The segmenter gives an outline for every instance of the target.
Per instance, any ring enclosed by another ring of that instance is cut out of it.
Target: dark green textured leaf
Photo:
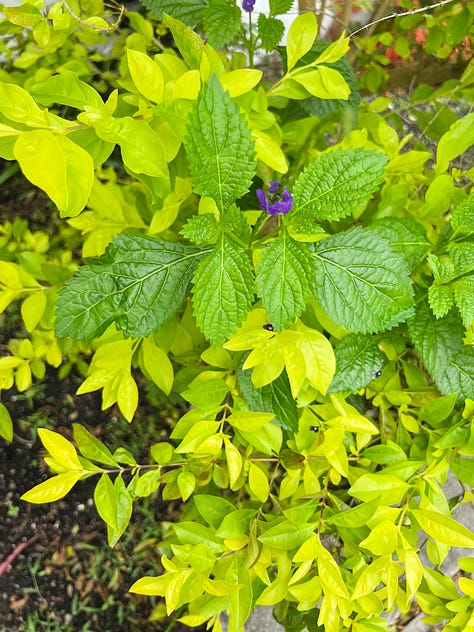
[[[474,193],[471,193],[467,199],[457,206],[453,212],[451,220],[451,225],[455,233],[465,234],[474,232]]]
[[[245,251],[224,235],[215,248],[199,265],[194,278],[193,299],[194,311],[198,325],[209,340],[216,346],[222,345],[237,329],[245,318],[252,304],[254,282],[252,265]]]
[[[199,194],[213,198],[222,212],[233,202],[242,196],[249,190],[256,168],[254,146],[249,129],[237,103],[233,101],[228,92],[224,92],[217,77],[213,75],[203,89],[191,114],[187,138],[185,143],[195,191]]]
[[[455,301],[460,313],[464,325],[467,329],[474,321],[474,275],[460,279],[456,282],[454,287]]]
[[[197,215],[190,218],[186,223],[180,232],[183,236],[196,244],[202,244],[211,240],[217,235],[217,230],[218,226],[214,215],[207,213],[208,214]]]
[[[248,242],[251,232],[250,227],[242,211],[234,204],[227,208],[221,217],[220,223],[225,233],[230,233],[238,237],[241,241]]]
[[[227,0],[209,0],[209,4],[204,13],[204,26],[207,38],[212,47],[216,49],[220,49],[231,42],[236,37],[240,30],[241,24],[241,10],[239,6],[231,3]]]
[[[274,16],[283,14],[287,12],[294,6],[295,0],[269,0],[270,16]]]
[[[336,363],[336,373],[329,388],[329,392],[337,392],[347,390],[354,392],[366,386],[373,380],[376,372],[380,370],[384,363],[384,356],[378,346],[378,337],[370,336],[366,336],[359,334],[350,334],[342,339],[335,349]]]
[[[310,291],[310,280],[313,275],[313,263],[311,255],[306,244],[293,240],[284,230],[277,239],[271,242],[264,248],[258,261],[257,274],[258,293],[271,323],[276,330],[280,331],[291,324],[298,315],[304,310]]]
[[[359,227],[318,241],[314,246],[316,295],[322,307],[334,322],[352,331],[362,333],[373,333],[383,329],[387,329],[407,319],[413,312],[413,294],[412,283],[404,260],[398,255],[392,252],[388,243],[372,231]]]
[[[139,0],[141,4],[154,13],[161,20],[163,16],[163,13],[168,14],[175,18],[180,20],[190,27],[202,22],[204,12],[208,4],[208,0],[179,0],[179,3],[175,0]]]
[[[271,52],[278,46],[283,36],[285,28],[283,22],[277,18],[265,16],[263,13],[260,13],[258,19],[258,35],[261,40],[262,45],[266,52]]]
[[[359,148],[354,150],[345,150],[339,149],[323,154],[317,159],[308,165],[296,180],[293,190],[295,200],[294,213],[298,214],[311,215],[318,218],[334,220],[344,217],[363,207],[378,188],[382,180],[388,160],[384,154]]]
[[[387,217],[370,224],[368,228],[376,232],[381,237],[387,240],[390,244],[393,251],[397,254],[404,258],[410,270],[412,270],[420,264],[427,252],[432,247],[427,238],[424,228],[415,220],[411,218],[405,218]]]
[[[261,388],[256,388],[251,379],[251,371],[239,369],[237,372],[237,384],[245,401],[251,410],[257,412],[273,412],[276,416],[276,421],[282,428],[295,432],[298,430],[298,411],[295,399],[291,396],[291,390],[288,378],[285,370],[271,383]],[[241,363],[245,362],[245,355]]]
[[[432,310],[434,315],[438,318],[445,316],[450,310],[453,304],[454,298],[454,292],[453,288],[447,285],[440,285],[435,282],[429,289],[428,294],[428,298],[431,310]]]
[[[69,281],[59,295],[56,307],[56,332],[58,336],[69,336],[79,339],[90,339],[100,336],[113,321],[127,336],[138,337],[147,335],[159,327],[179,308],[197,264],[204,254],[202,250],[145,236],[120,234],[100,259],[89,263],[81,269],[76,277]]]
[[[427,370],[435,382],[441,394],[446,395],[455,392],[459,401],[469,398],[474,398],[474,348],[463,344],[464,329],[460,318],[455,312],[451,312],[443,318],[437,319],[428,306],[427,301],[422,301],[417,304],[415,316],[409,320],[408,325],[412,340]]]

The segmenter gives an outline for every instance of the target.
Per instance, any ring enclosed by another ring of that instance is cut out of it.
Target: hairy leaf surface
[[[474,193],[471,193],[467,199],[457,206],[453,212],[451,220],[451,225],[455,233],[459,233],[463,234],[468,233],[474,233]]]
[[[378,188],[382,180],[388,160],[386,156],[379,152],[359,148],[354,150],[345,150],[339,149],[325,153],[308,165],[296,180],[293,190],[295,202],[294,209],[296,215],[301,213],[323,219],[335,220],[346,216],[363,207]]]
[[[322,307],[335,323],[355,332],[364,333],[371,333],[390,328],[403,321],[413,313],[413,296],[412,283],[404,261],[400,256],[392,252],[387,241],[377,236],[374,232],[360,227],[334,235],[315,244],[313,253],[316,276],[315,281],[316,295]]]
[[[379,220],[369,225],[368,228],[374,231],[381,237],[385,239],[390,243],[391,249],[405,260],[410,270],[412,270],[420,264],[427,252],[432,247],[427,238],[424,228],[415,220],[411,218],[401,218],[391,217]]]
[[[271,242],[264,248],[258,263],[257,274],[258,292],[273,327],[279,331],[290,325],[294,320],[304,310],[310,290],[310,280],[313,275],[313,261],[306,244],[293,240],[284,230],[277,239]]]
[[[260,40],[261,38],[262,45],[266,52],[272,52],[280,42],[283,36],[285,28],[283,22],[275,17],[268,17],[262,13],[260,13],[258,19],[258,33]]]
[[[460,401],[469,398],[474,398],[474,348],[463,345],[464,328],[461,320],[455,312],[451,312],[444,317],[438,319],[431,311],[426,301],[422,301],[417,305],[416,314],[408,323],[412,340],[427,370],[435,382],[440,392],[445,395],[455,392]]]
[[[209,340],[216,346],[222,345],[235,331],[245,318],[251,306],[254,292],[254,282],[252,265],[245,251],[224,235],[221,240],[213,250],[199,265],[194,278],[193,299],[194,311],[198,325]]]
[[[191,114],[187,138],[185,143],[195,191],[201,195],[213,198],[222,212],[233,202],[248,191],[255,173],[256,165],[253,142],[244,117],[240,112],[238,104],[232,100],[228,92],[224,92],[216,76],[212,76],[207,85],[203,89]]]
[[[208,0],[181,0],[177,3],[176,0],[140,0],[140,3],[155,14],[160,19],[162,19],[163,13],[168,14],[189,26],[193,26],[202,21],[203,14],[208,4]]]
[[[220,49],[231,42],[240,31],[241,21],[241,10],[239,6],[229,3],[228,0],[209,0],[209,3],[204,12],[203,20],[207,38],[213,48]]]
[[[128,336],[135,337],[146,336],[165,322],[180,306],[197,263],[202,256],[202,250],[149,237],[123,234],[118,236],[100,259],[89,263],[80,270],[77,276],[70,281],[60,293],[57,304],[56,332],[58,336],[69,336],[79,339],[90,339],[100,336],[112,322]]]
[[[345,390],[349,390],[354,392],[366,386],[374,379],[374,375],[382,368],[384,361],[384,356],[378,346],[378,337],[356,334],[350,334],[342,339],[335,349],[336,363],[336,373],[329,388],[329,392],[337,392]]]

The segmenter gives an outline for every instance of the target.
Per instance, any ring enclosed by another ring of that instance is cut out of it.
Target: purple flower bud
[[[280,188],[281,184],[279,181],[269,181],[269,185],[268,190],[270,194],[274,194],[278,192]]]
[[[255,2],[255,0],[243,0],[242,5],[243,10],[244,10],[249,13],[253,11]]]
[[[259,203],[260,209],[271,215],[285,214],[289,212],[293,206],[294,198],[286,187],[281,193],[281,183],[274,181],[269,181],[269,191],[266,195],[263,189],[257,189],[256,193]]]

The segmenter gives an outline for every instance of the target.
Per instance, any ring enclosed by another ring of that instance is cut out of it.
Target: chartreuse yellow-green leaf
[[[8,410],[4,404],[0,402],[0,436],[7,440],[11,442],[13,438],[13,426],[10,414]]]
[[[287,40],[287,66],[289,71],[295,66],[296,62],[304,56],[311,48],[316,38],[318,31],[318,25],[315,14],[311,12],[307,12],[300,15],[294,20],[288,31]]]
[[[60,434],[44,428],[38,429],[38,434],[43,445],[48,452],[56,461],[69,470],[83,471],[83,468],[80,462],[75,448],[67,439]]]
[[[440,513],[432,511],[418,509],[414,509],[410,512],[424,531],[436,541],[452,546],[459,547],[474,548],[474,533],[466,527],[453,519]]]
[[[158,64],[154,61],[146,54],[136,50],[128,49],[127,54],[128,65],[132,79],[139,92],[149,100],[157,104],[161,103],[163,99],[164,85],[164,80],[162,71]]]
[[[64,497],[70,491],[77,481],[81,479],[86,473],[83,471],[71,471],[58,474],[34,487],[21,496],[21,500],[36,504],[54,502]]]

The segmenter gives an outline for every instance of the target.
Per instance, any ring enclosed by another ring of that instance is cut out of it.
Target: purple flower
[[[276,181],[270,181],[267,194],[266,195],[263,189],[257,189],[256,193],[259,203],[261,209],[271,215],[286,214],[291,210],[294,200],[287,187],[281,190],[281,183]]]
[[[242,6],[243,10],[250,13],[252,12],[254,8],[255,0],[243,0]]]

